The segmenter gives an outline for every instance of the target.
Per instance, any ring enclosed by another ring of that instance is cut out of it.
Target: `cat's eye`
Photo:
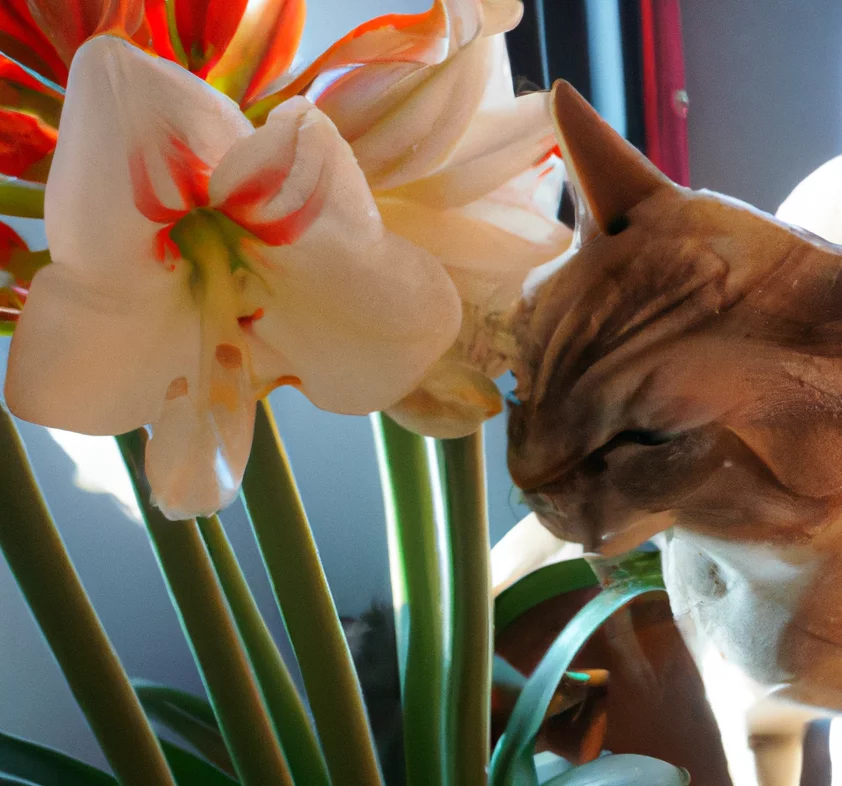
[[[635,444],[652,447],[666,444],[674,439],[677,435],[666,432],[654,430],[626,430],[619,433],[612,438],[608,444],[612,446],[617,446],[623,444]]]
[[[629,220],[624,214],[611,220],[606,227],[605,234],[609,236],[614,236],[619,234],[627,228],[630,224]]]

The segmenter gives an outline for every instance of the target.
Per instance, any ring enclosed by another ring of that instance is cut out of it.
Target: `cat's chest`
[[[834,638],[835,631],[825,629],[829,620],[820,618],[816,595],[822,593],[819,554],[809,547],[742,543],[712,538],[676,528],[665,536],[662,544],[665,581],[674,615],[682,628],[694,641],[687,641],[691,648],[698,650],[712,645],[726,660],[739,667],[754,680],[771,687],[800,682],[809,666],[792,651],[797,640],[821,629],[825,638]],[[840,614],[837,639],[842,643],[842,618]],[[842,659],[842,647],[838,647],[838,656]]]

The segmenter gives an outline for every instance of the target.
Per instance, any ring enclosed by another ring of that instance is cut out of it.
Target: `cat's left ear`
[[[676,187],[645,156],[613,130],[568,82],[560,80],[553,85],[552,104],[557,136],[568,176],[576,191],[577,203],[577,222],[580,238],[584,242],[599,233],[614,234],[624,225],[628,211],[660,189],[666,187]]]

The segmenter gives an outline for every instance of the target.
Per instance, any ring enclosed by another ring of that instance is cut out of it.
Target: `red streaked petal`
[[[52,44],[39,28],[32,16],[25,0],[4,0],[0,5],[0,49],[48,78],[63,85],[67,78],[67,68]]]
[[[21,250],[27,251],[28,247],[24,240],[9,226],[4,223],[0,223],[0,269],[6,268],[14,252]]]
[[[174,0],[176,25],[181,43],[188,60],[188,68],[200,76],[205,76],[222,55],[235,33],[246,7],[247,0]]]
[[[33,18],[50,39],[63,60],[69,64],[77,49],[90,37],[97,34],[112,32],[132,37],[140,27],[144,18],[143,0],[26,0]]]
[[[407,62],[423,64],[438,64],[446,58],[449,50],[450,21],[444,0],[436,0],[431,10],[418,14],[388,14],[363,23],[336,42],[305,69],[294,76],[276,92],[269,96],[263,102],[258,94],[249,102],[255,106],[249,114],[264,117],[274,107],[307,88],[318,75],[325,71],[350,65],[379,62]]]
[[[55,148],[58,133],[34,116],[15,111],[0,109],[0,173],[16,177],[24,176],[28,169],[38,163]]]
[[[145,0],[145,9],[146,21],[151,39],[152,47],[157,54],[169,60],[177,62],[177,57],[170,39],[169,25],[167,15],[166,0]]]
[[[271,83],[286,72],[292,62],[298,48],[306,16],[306,0],[259,0],[248,5],[236,34],[222,57],[208,76],[208,80],[216,87],[238,101],[248,102],[258,95]]]

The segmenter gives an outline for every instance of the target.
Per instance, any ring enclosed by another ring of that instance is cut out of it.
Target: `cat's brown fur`
[[[741,669],[755,690],[806,705],[842,711],[842,249],[725,197],[675,187],[607,126],[568,84],[554,90],[559,136],[569,173],[580,199],[580,246],[528,293],[514,323],[520,355],[515,367],[519,403],[510,409],[509,462],[512,475],[548,528],[560,537],[609,555],[621,552],[669,529],[664,559],[673,609],[684,622],[692,649],[711,647]]]

